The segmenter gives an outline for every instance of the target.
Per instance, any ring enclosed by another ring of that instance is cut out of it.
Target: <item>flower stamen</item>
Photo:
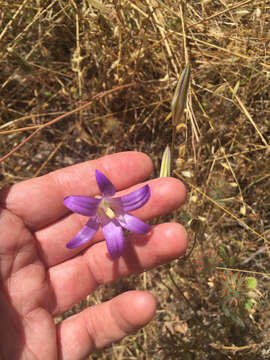
[[[111,208],[106,200],[107,199],[102,199],[102,200],[99,206],[98,212],[99,214],[104,213],[108,216],[111,220],[115,218],[115,213]]]

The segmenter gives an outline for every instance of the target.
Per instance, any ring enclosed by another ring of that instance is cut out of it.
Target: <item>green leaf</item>
[[[182,211],[180,215],[180,223],[184,224],[184,225],[188,223],[191,219],[191,215],[184,211]]]
[[[246,285],[248,289],[253,290],[255,289],[257,285],[257,281],[255,277],[247,277],[246,280]]]
[[[226,261],[227,257],[227,254],[225,248],[223,246],[219,245],[218,248],[218,253],[220,257],[221,257],[223,261]]]
[[[245,309],[249,311],[253,310],[252,309],[252,303],[251,299],[247,299],[244,305]]]
[[[230,256],[229,261],[229,266],[232,267],[235,263],[235,258],[232,254],[232,256]]]

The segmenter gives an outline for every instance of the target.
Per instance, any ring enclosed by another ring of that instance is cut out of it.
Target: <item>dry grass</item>
[[[185,224],[189,231],[192,246],[195,241],[195,247],[189,257],[152,271],[128,278],[99,290],[64,316],[85,306],[105,300],[127,289],[149,289],[159,301],[159,310],[154,320],[148,327],[101,352],[91,355],[93,359],[270,359],[269,282],[270,202],[269,102],[270,52],[270,0],[235,1],[231,0],[196,1],[156,0],[135,1],[123,0],[103,1],[99,0],[7,1],[0,0],[2,12],[0,16],[0,91],[1,101],[0,136],[1,156],[7,154],[35,131],[31,139],[0,163],[2,185],[13,183],[65,166],[113,152],[136,149],[148,153],[155,163],[155,177],[159,174],[160,158],[172,135],[170,103],[179,74],[188,62],[191,66],[192,78],[185,119],[177,127],[175,155],[177,159],[174,174],[185,182],[189,190],[187,205],[170,217]],[[240,283],[247,275],[256,277],[258,284],[252,295],[240,294]],[[236,283],[236,292],[226,304],[226,280]],[[241,307],[241,295],[254,298],[252,309],[244,312]]]

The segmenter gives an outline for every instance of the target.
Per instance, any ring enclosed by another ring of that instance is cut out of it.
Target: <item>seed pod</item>
[[[172,112],[173,125],[176,126],[176,125],[180,120],[183,114],[186,104],[189,85],[190,77],[190,67],[188,64],[180,76],[171,104]]]
[[[160,171],[160,177],[169,177],[171,174],[171,154],[169,145],[167,145],[163,153],[162,158],[161,166]]]

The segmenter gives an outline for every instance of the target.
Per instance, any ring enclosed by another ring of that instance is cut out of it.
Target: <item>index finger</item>
[[[55,221],[63,216],[69,211],[63,204],[64,197],[70,195],[85,195],[92,196],[99,193],[95,175],[95,169],[99,170],[107,176],[115,186],[119,190],[123,189],[143,180],[150,175],[152,168],[152,161],[147,155],[137,152],[122,152],[102,157],[96,160],[91,160],[55,171],[41,177],[24,181],[14,185],[0,192],[0,205],[6,208],[23,219],[26,225],[33,230],[37,230]]]

